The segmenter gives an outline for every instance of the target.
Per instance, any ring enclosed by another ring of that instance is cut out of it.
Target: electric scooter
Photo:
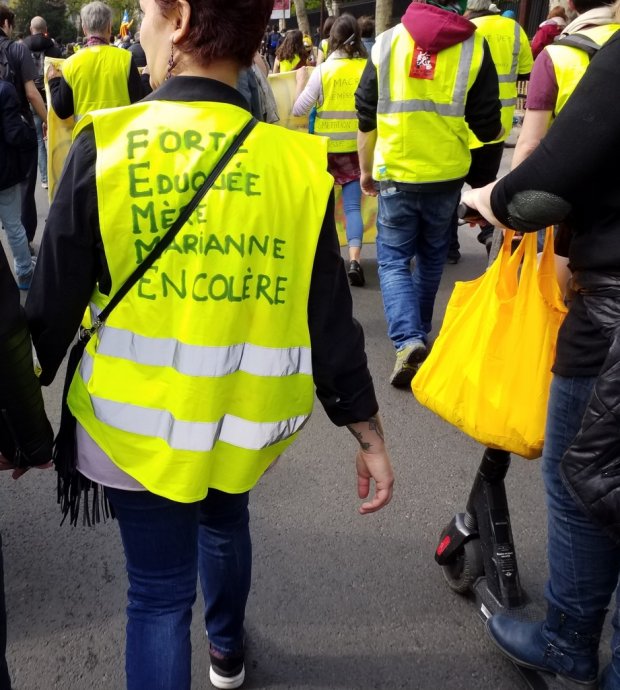
[[[542,611],[536,611],[521,586],[504,482],[511,460],[510,454],[505,451],[486,448],[466,504],[465,512],[456,514],[442,532],[435,553],[435,560],[441,567],[447,583],[452,590],[463,595],[472,593],[480,616],[485,620],[496,613],[511,613],[526,619],[536,620],[541,618]],[[552,675],[541,673],[513,664],[530,690],[553,690],[563,687]]]
[[[485,621],[496,613],[511,613],[526,619],[536,620],[542,618],[543,612],[535,609],[521,586],[517,560],[504,481],[511,462],[510,452],[486,448],[476,475],[464,512],[456,514],[441,533],[435,553],[435,560],[441,567],[448,586],[455,592],[462,595],[473,595],[480,616]],[[554,690],[563,686],[552,675],[541,673],[513,664],[530,690]],[[457,213],[465,222],[476,222],[479,218],[477,212],[461,204]]]

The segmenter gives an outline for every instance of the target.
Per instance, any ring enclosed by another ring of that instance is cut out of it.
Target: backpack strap
[[[591,60],[601,47],[601,46],[594,41],[589,37],[583,34],[576,33],[574,34],[568,35],[554,41],[554,45],[562,45],[576,48],[585,52]]]

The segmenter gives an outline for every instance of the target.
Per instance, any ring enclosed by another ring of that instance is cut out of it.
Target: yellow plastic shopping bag
[[[430,354],[412,381],[412,390],[419,402],[487,447],[509,451],[530,459],[539,457],[542,451],[548,397],[558,331],[566,312],[554,270],[553,232],[549,227],[541,260],[537,265],[536,233],[527,233],[511,255],[512,232],[507,231],[500,255],[489,269],[477,279],[469,282],[457,282],[448,305],[441,330]]]

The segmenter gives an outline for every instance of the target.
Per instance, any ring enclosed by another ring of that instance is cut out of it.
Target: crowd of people
[[[62,510],[74,523],[80,510],[111,509],[119,524],[129,580],[125,663],[128,689],[188,690],[191,685],[189,627],[199,578],[202,586],[212,685],[219,688],[239,688],[245,681],[244,620],[252,563],[248,502],[251,489],[305,426],[316,395],[335,426],[347,427],[358,443],[355,463],[361,514],[373,513],[390,503],[394,480],[360,325],[354,318],[350,287],[364,287],[362,197],[377,198],[377,265],[388,335],[395,350],[390,385],[406,390],[429,352],[435,300],[446,262],[459,260],[457,208],[461,199],[480,214],[478,238],[489,254],[505,228],[532,233],[550,222],[548,198],[557,198],[557,246],[569,311],[558,341],[542,467],[549,508],[547,619],[532,624],[498,613],[486,625],[491,639],[514,663],[550,673],[590,690],[620,690],[620,614],[614,615],[613,655],[599,682],[598,649],[603,621],[620,572],[617,487],[609,481],[609,462],[617,462],[615,375],[619,308],[618,178],[615,162],[620,7],[597,0],[571,0],[572,22],[554,10],[531,45],[519,22],[487,0],[414,0],[397,24],[376,36],[372,17],[330,16],[314,36],[269,25],[273,0],[141,0],[140,32],[113,37],[113,12],[104,2],[94,0],[80,10],[84,38],[64,51],[49,38],[43,17],[32,18],[29,37],[14,41],[15,14],[0,4],[0,216],[13,257],[15,281],[0,247],[0,466],[18,477],[30,467],[57,466]],[[36,184],[48,187],[46,137],[48,110],[74,122],[73,142],[52,199],[38,254],[33,242],[37,228]],[[270,126],[280,118],[269,77],[295,72],[294,117],[308,116],[308,133]],[[52,383],[70,347],[61,423],[54,446],[39,387]],[[527,108],[510,175],[496,180],[517,104],[517,82],[530,78]],[[3,591],[0,587],[0,690],[10,690]],[[344,263],[336,234],[334,184],[341,190],[349,258]],[[603,474],[582,472],[603,455]],[[35,377],[29,337],[39,362]],[[28,292],[24,313],[17,291]],[[45,69],[45,58],[66,59]]]

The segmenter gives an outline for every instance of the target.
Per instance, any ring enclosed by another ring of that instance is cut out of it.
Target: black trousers
[[[2,540],[0,534],[0,690],[11,690],[11,684],[6,659],[6,643],[7,637],[6,614],[4,587],[4,573],[2,551]]]
[[[33,241],[37,227],[37,211],[35,197],[35,192],[37,180],[38,166],[38,148],[32,150],[31,160],[29,161],[28,174],[21,184],[21,222],[25,229],[29,243]]]
[[[483,187],[496,179],[501,163],[504,147],[504,142],[487,144],[479,148],[471,150],[472,161],[465,182],[473,188]],[[450,248],[450,253],[458,253],[460,246],[458,239],[458,219],[455,217],[452,229]],[[493,231],[493,225],[482,226],[478,238],[481,243],[485,245],[487,237],[492,237]]]

